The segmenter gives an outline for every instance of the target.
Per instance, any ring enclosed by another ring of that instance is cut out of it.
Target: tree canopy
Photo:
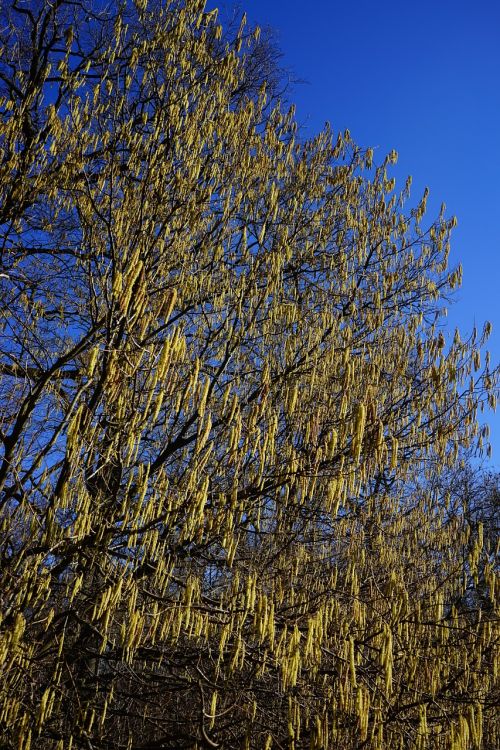
[[[5,750],[152,750],[157,748],[374,749],[492,750],[499,745],[495,534],[484,535],[481,521],[431,479],[456,464],[461,451],[488,441],[477,419],[485,404],[495,405],[498,372],[480,359],[487,333],[447,338],[442,316],[449,296],[461,280],[461,267],[447,268],[453,219],[444,214],[424,226],[427,192],[409,209],[410,179],[399,193],[390,174],[394,151],[376,165],[373,153],[327,127],[311,140],[300,138],[293,110],[281,102],[272,48],[244,20],[226,32],[201,0],[91,3],[86,0],[11,0],[3,4],[0,21],[0,555],[0,749]],[[467,599],[468,582],[481,576],[481,598]]]

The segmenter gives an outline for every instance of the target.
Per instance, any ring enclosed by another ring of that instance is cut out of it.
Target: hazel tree
[[[461,279],[460,267],[448,271],[449,237],[456,220],[440,216],[424,227],[427,192],[408,210],[410,180],[399,193],[390,174],[394,151],[375,166],[373,153],[327,127],[310,141],[299,138],[293,110],[280,103],[268,49],[245,23],[226,33],[200,0],[89,4],[84,0],[10,0],[1,10],[0,101],[0,291],[0,556],[0,747],[5,749],[104,750],[167,748],[428,748],[462,750],[498,747],[498,625],[493,562],[487,569],[484,593],[490,605],[473,616],[454,605],[482,551],[459,511],[450,517],[421,480],[433,466],[454,466],[460,449],[487,440],[478,412],[496,398],[497,372],[480,361],[486,334],[446,340],[441,323],[444,304]]]

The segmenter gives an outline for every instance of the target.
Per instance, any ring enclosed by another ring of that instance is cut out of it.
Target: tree
[[[431,492],[437,493],[438,502],[442,503],[448,518],[459,516],[462,524],[466,530],[466,536],[462,549],[465,583],[463,592],[459,599],[455,602],[456,606],[471,613],[481,612],[481,618],[487,613],[493,616],[491,588],[495,586],[495,575],[498,571],[499,514],[500,496],[500,473],[487,470],[470,456],[464,455],[456,465],[444,472],[433,472]]]
[[[371,150],[357,148],[348,132],[334,136],[329,127],[305,143],[298,136],[294,115],[266,85],[268,55],[245,23],[228,36],[200,0],[95,4],[65,0],[12,1],[3,8],[0,66],[1,262],[0,364],[1,640],[0,728],[4,749],[301,748],[494,748],[499,734],[494,701],[498,623],[492,614],[471,624],[466,612],[448,608],[463,584],[463,529],[458,512],[451,523],[417,480],[428,464],[453,465],[460,447],[484,438],[476,418],[479,407],[494,400],[498,373],[480,365],[480,349],[487,335],[446,341],[439,318],[448,294],[460,282],[461,268],[446,271],[452,220],[443,215],[423,229],[427,191],[414,209],[404,212],[410,184],[398,195],[388,173],[394,152],[375,168]]]

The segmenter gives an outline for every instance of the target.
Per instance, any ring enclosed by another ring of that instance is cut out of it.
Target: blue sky
[[[470,2],[445,0],[410,3],[392,0],[339,2],[322,0],[306,3],[295,0],[252,0],[241,3],[251,22],[274,28],[283,55],[283,65],[306,83],[295,86],[289,98],[297,104],[297,117],[307,135],[318,131],[328,119],[335,130],[348,128],[358,144],[374,147],[380,158],[394,147],[400,155],[394,174],[402,185],[407,174],[413,177],[412,196],[416,201],[426,185],[430,188],[429,218],[438,212],[442,200],[446,203],[449,214],[458,216],[458,226],[453,235],[451,265],[463,262],[464,282],[448,318],[452,329],[458,325],[464,337],[475,323],[480,331],[485,320],[492,322],[493,331],[489,344],[493,364],[500,361],[500,3],[495,0]],[[500,412],[484,416],[492,429],[493,463],[500,467]]]

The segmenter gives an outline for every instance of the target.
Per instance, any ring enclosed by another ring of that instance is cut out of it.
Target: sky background
[[[399,162],[393,173],[402,188],[407,174],[413,175],[412,200],[417,201],[426,185],[430,190],[427,217],[434,218],[444,200],[448,214],[459,217],[452,239],[451,265],[463,264],[464,281],[448,317],[451,332],[458,325],[464,338],[475,323],[480,331],[486,319],[494,326],[488,347],[494,364],[500,361],[500,3],[496,0],[469,2],[462,0],[421,0],[419,4],[386,0],[381,2],[316,0],[306,3],[295,0],[249,0],[240,4],[252,23],[272,27],[283,54],[282,65],[304,82],[293,87],[289,97],[297,106],[297,117],[305,135],[313,135],[328,120],[335,131],[348,128],[357,144],[375,147],[375,158],[380,160],[393,148],[399,152]],[[500,411],[484,415],[490,425],[494,466],[500,467]],[[232,7],[227,2],[218,7]]]

